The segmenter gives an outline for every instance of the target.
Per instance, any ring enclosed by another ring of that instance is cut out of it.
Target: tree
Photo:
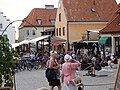
[[[13,88],[13,79],[14,75],[15,61],[13,57],[14,55],[14,51],[9,43],[9,38],[8,40],[7,35],[2,36],[1,34],[0,39],[0,87],[8,87]],[[3,90],[5,90],[4,88]]]

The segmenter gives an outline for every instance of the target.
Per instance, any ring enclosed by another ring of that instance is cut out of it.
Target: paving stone
[[[116,74],[116,70],[114,67],[114,69],[108,68],[110,67],[106,67],[101,70],[99,71],[96,71],[96,77],[87,76],[83,76],[83,75],[88,72],[86,71],[80,71],[79,73],[82,80],[82,83],[85,85],[84,90],[111,90],[109,89],[113,88],[114,84],[113,85],[115,78]],[[24,71],[16,73],[15,78],[16,76],[15,82],[16,80],[16,90],[35,90],[41,87],[45,87],[49,88],[49,86],[47,80],[45,76],[45,70],[39,69],[40,70]],[[55,90],[57,90],[57,87],[55,87]],[[104,85],[102,84],[106,84],[106,85]],[[107,85],[107,84],[111,84],[109,85]]]

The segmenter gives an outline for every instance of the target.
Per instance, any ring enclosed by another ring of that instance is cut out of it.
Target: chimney
[[[48,9],[54,9],[54,5],[45,5],[45,8]]]

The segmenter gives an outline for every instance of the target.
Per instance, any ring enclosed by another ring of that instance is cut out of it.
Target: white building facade
[[[15,43],[15,34],[16,32],[15,32],[15,27],[12,24],[10,24],[11,22],[10,22],[10,19],[7,19],[7,17],[3,15],[3,12],[0,11],[0,36],[5,29],[8,26],[8,28],[6,29],[6,31],[4,32],[4,36],[6,33],[7,37],[8,37],[9,41],[10,44],[12,44]],[[9,26],[8,25],[9,25]]]

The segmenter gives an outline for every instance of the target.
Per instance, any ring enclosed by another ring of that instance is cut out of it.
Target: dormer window
[[[39,19],[37,21],[39,25],[42,25],[42,21],[43,20]]]
[[[52,23],[50,24],[55,25],[55,20],[54,19],[49,21]]]
[[[95,12],[95,9],[93,8],[90,10],[93,12]]]

